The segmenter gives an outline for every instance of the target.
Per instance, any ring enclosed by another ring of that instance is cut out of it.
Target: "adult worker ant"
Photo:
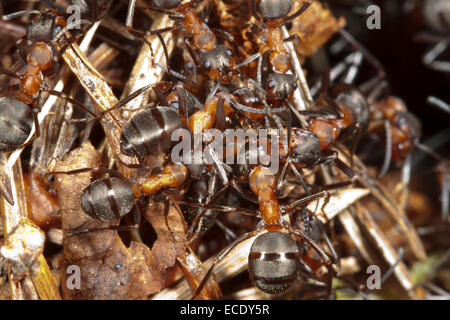
[[[135,225],[129,226],[110,226],[102,228],[80,230],[67,234],[67,237],[89,232],[105,230],[116,230],[120,231],[133,230],[138,228],[140,221],[140,211],[136,201],[143,197],[152,195],[164,188],[177,188],[184,184],[188,177],[188,169],[182,165],[176,164],[169,164],[162,169],[161,173],[151,175],[136,183],[132,183],[116,171],[103,168],[84,168],[67,171],[55,171],[47,173],[52,175],[63,174],[77,174],[94,171],[115,175],[117,177],[107,177],[95,180],[83,191],[81,198],[81,206],[86,213],[93,218],[106,222],[110,222],[119,220],[133,209]]]
[[[57,60],[62,51],[64,46],[68,44],[69,39],[64,36],[74,25],[66,25],[66,19],[54,10],[48,10],[44,12],[29,10],[10,14],[2,17],[7,20],[27,13],[38,14],[28,25],[26,36],[19,43],[19,51],[26,64],[26,70],[22,75],[0,66],[0,72],[20,80],[19,88],[16,92],[14,97],[3,97],[0,101],[4,117],[0,120],[2,128],[11,128],[13,134],[4,130],[0,134],[0,152],[11,151],[25,146],[41,135],[37,114],[41,111],[38,102],[40,93],[44,91],[57,96],[83,109],[93,116],[96,115],[82,104],[63,93],[49,89],[44,80],[44,76],[51,76],[55,74],[59,66]],[[35,135],[26,143],[32,129],[32,122],[35,127]]]
[[[242,29],[241,33],[244,40],[251,40],[258,46],[258,52],[249,57],[243,62],[236,66],[236,69],[268,54],[268,60],[274,73],[285,74],[291,69],[290,55],[285,46],[283,42],[293,40],[296,36],[283,39],[282,26],[299,16],[309,8],[313,0],[308,1],[302,5],[302,7],[290,16],[287,16],[291,10],[294,2],[290,0],[262,0],[258,2],[255,0],[251,0],[253,15],[260,22],[255,25],[251,24],[246,28]],[[266,88],[267,86],[270,80],[266,80]],[[257,78],[261,79],[259,73]],[[257,72],[260,73],[260,67]],[[276,80],[281,81],[278,77]]]
[[[281,217],[281,207],[275,195],[276,179],[273,173],[267,168],[263,166],[256,166],[249,175],[249,184],[251,189],[258,198],[259,209],[262,219],[255,230],[242,235],[220,253],[194,293],[194,298],[202,290],[208,278],[217,264],[240,243],[255,236],[265,229],[268,233],[259,235],[254,241],[250,250],[248,267],[250,275],[258,288],[265,292],[273,294],[281,292],[292,286],[299,273],[301,264],[301,251],[299,247],[299,243],[307,243],[320,257],[328,271],[327,278],[327,296],[331,295],[331,283],[333,275],[332,260],[308,234],[294,228]],[[311,201],[311,197],[296,201],[292,204],[284,207],[286,209],[305,204]],[[318,197],[314,194],[313,199]],[[284,230],[289,233],[282,232]]]
[[[193,0],[183,4],[181,0],[166,0],[158,1],[152,0],[150,9],[167,14],[176,21],[179,29],[185,30],[188,35],[185,39],[186,48],[193,59],[194,63],[193,67],[201,66],[210,79],[224,83],[229,82],[228,72],[233,71],[235,63],[231,50],[225,44],[218,44],[217,37],[211,28],[204,23],[196,11],[192,9],[194,2]],[[167,49],[159,33],[170,31],[173,27],[166,28],[144,32],[137,30],[132,27],[135,5],[136,0],[132,0],[129,5],[127,14],[126,25],[130,33],[143,38],[146,35],[156,34],[162,42],[164,48],[167,61],[169,61]],[[223,31],[222,35],[232,41],[232,36]],[[198,74],[195,68],[194,74]]]

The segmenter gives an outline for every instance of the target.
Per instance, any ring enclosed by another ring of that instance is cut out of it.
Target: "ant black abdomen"
[[[156,8],[167,9],[171,9],[175,8],[180,4],[182,3],[182,0],[152,0],[151,2],[154,7]]]
[[[31,131],[33,126],[33,118],[32,109],[25,103],[14,97],[2,97],[0,100],[0,152],[5,152],[15,150],[25,142]]]
[[[281,232],[268,232],[257,237],[254,241],[251,247],[248,262],[248,268],[251,279],[259,289],[267,293],[272,294],[280,293],[290,287],[296,279],[298,275],[299,265],[300,251],[297,243],[289,234]]]
[[[264,19],[278,19],[283,18],[287,16],[291,9],[293,4],[291,0],[261,0],[258,4],[258,11]]]
[[[84,211],[92,217],[106,222],[121,218],[130,212],[133,207],[135,201],[135,197],[132,185],[123,178],[109,177],[97,180],[91,183],[83,192],[81,200],[81,204]]]
[[[171,135],[173,131],[181,127],[181,119],[179,113],[170,107],[158,106],[157,107],[146,109],[135,114],[129,122],[124,127],[120,139],[120,143],[122,152],[127,155],[141,157],[151,155],[160,152],[166,152],[172,146]]]

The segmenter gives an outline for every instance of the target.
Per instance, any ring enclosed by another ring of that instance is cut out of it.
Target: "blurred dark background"
[[[422,62],[422,58],[431,45],[415,41],[414,37],[425,28],[422,12],[422,1],[400,0],[379,0],[375,1],[353,0],[328,0],[327,2],[335,16],[345,16],[347,23],[346,28],[351,34],[365,45],[369,50],[382,64],[386,71],[392,94],[400,97],[406,102],[407,106],[422,121],[424,140],[437,133],[450,128],[450,115],[441,110],[426,104],[426,100],[429,95],[434,95],[450,104],[450,73],[441,73],[427,68]],[[379,6],[381,10],[381,29],[369,30],[366,26],[366,22],[369,15],[365,14],[367,7],[371,3]],[[442,58],[450,60],[450,47]]]

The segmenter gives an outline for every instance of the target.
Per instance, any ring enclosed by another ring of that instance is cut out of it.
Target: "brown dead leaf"
[[[154,283],[156,282],[149,267],[152,255],[149,249],[144,244],[132,242],[130,248],[126,248],[116,231],[106,230],[76,235],[72,237],[65,237],[63,241],[64,257],[62,268],[62,292],[65,299],[144,299],[155,290]],[[55,178],[55,184],[61,209],[63,231],[67,233],[79,228],[88,229],[105,227],[109,224],[92,218],[85,213],[81,207],[81,195],[83,191],[90,183],[92,173],[87,173],[70,175],[58,174]],[[90,143],[84,143],[82,147],[73,151],[62,161],[55,166],[54,171],[66,171],[81,168],[100,166],[100,154],[94,149]],[[73,273],[64,272],[70,266],[77,266],[80,271],[80,289],[70,289],[68,284],[73,284],[69,278]]]
[[[39,174],[33,170],[28,171],[30,172],[24,172],[24,181],[26,196],[28,203],[30,216],[29,218],[38,226],[45,231],[51,228],[60,227],[61,223],[61,218],[59,214],[59,205],[56,197],[49,192],[49,186],[44,176]]]
[[[315,1],[304,13],[294,20],[290,33],[299,35],[301,39],[301,44],[296,45],[296,49],[302,59],[305,59],[315,53],[319,49],[340,29],[344,27],[346,23],[343,17],[336,19],[330,11],[324,7],[324,5],[318,1]],[[297,7],[300,8],[307,0],[296,2]]]
[[[145,217],[151,224],[157,233],[157,239],[154,244],[151,251],[152,257],[150,267],[153,274],[158,276],[158,281],[161,287],[155,293],[167,286],[171,280],[170,274],[171,268],[175,265],[177,257],[184,254],[186,246],[184,241],[187,229],[185,220],[178,207],[171,205],[166,219],[164,212],[164,202],[156,202],[151,199],[146,210]]]

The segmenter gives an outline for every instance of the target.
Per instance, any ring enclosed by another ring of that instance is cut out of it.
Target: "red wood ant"
[[[291,226],[281,218],[281,207],[275,195],[276,183],[276,178],[270,170],[262,166],[256,166],[249,175],[249,184],[251,189],[258,197],[259,210],[262,220],[255,230],[242,235],[220,253],[194,293],[194,298],[202,290],[208,278],[217,264],[240,243],[256,235],[264,229],[269,233],[259,235],[252,244],[249,256],[249,273],[255,284],[261,290],[273,294],[282,292],[292,285],[299,274],[301,253],[298,243],[306,243],[317,252],[321,259],[328,269],[327,280],[327,295],[331,296],[331,283],[333,275],[332,260],[317,244],[309,235]],[[295,201],[292,205],[283,206],[287,209],[303,205],[323,194]],[[281,232],[285,229],[288,233]]]
[[[235,63],[231,50],[225,44],[218,44],[217,38],[212,29],[205,24],[197,13],[191,8],[195,1],[190,1],[183,4],[181,0],[164,0],[162,1],[152,1],[150,9],[160,12],[169,14],[170,17],[177,21],[179,28],[186,31],[189,36],[185,40],[186,47],[195,63],[193,67],[201,65],[210,79],[225,83],[229,81],[228,73],[233,70]],[[135,5],[135,1],[130,1],[127,16],[126,25],[130,33],[137,36],[142,37],[146,35],[156,34],[162,42],[164,48],[167,61],[168,61],[168,53],[165,45],[160,36],[160,33],[170,31],[174,27],[170,27],[158,30],[153,30],[145,32],[133,29],[132,25]],[[230,40],[233,38],[225,32],[221,33]],[[175,9],[171,12],[167,9]],[[193,74],[197,74],[196,69]]]
[[[62,174],[78,174],[92,171],[97,172],[108,173],[117,177],[102,178],[94,181],[83,191],[81,199],[81,205],[84,211],[93,218],[106,222],[111,222],[115,220],[119,220],[133,209],[135,225],[129,226],[110,226],[102,228],[79,230],[68,234],[65,236],[72,236],[84,233],[106,230],[116,230],[120,231],[133,230],[139,228],[140,218],[140,210],[135,202],[143,197],[151,195],[164,188],[177,188],[184,184],[188,176],[188,171],[186,167],[176,164],[169,164],[162,169],[161,173],[151,175],[142,180],[137,183],[131,183],[117,171],[100,168],[84,168],[67,171],[54,171],[47,174],[51,175]],[[167,211],[170,208],[166,206]]]
[[[38,12],[31,10],[10,14],[5,17],[9,19],[28,13],[39,13],[28,26],[26,37],[19,42],[19,51],[26,62],[26,70],[22,75],[0,66],[0,72],[20,80],[19,89],[15,92],[15,97],[1,98],[2,109],[4,113],[2,126],[6,128],[12,128],[13,134],[2,130],[0,140],[0,151],[11,151],[25,146],[41,135],[37,114],[41,111],[38,102],[40,92],[44,91],[57,96],[83,109],[95,117],[95,114],[83,105],[63,93],[49,89],[44,80],[44,76],[50,76],[54,75],[58,66],[57,59],[62,51],[61,47],[65,46],[68,42],[68,38],[60,39],[72,26],[66,24],[65,18],[52,9],[45,12]],[[29,141],[25,142],[31,132],[33,121],[35,126],[35,134]]]

